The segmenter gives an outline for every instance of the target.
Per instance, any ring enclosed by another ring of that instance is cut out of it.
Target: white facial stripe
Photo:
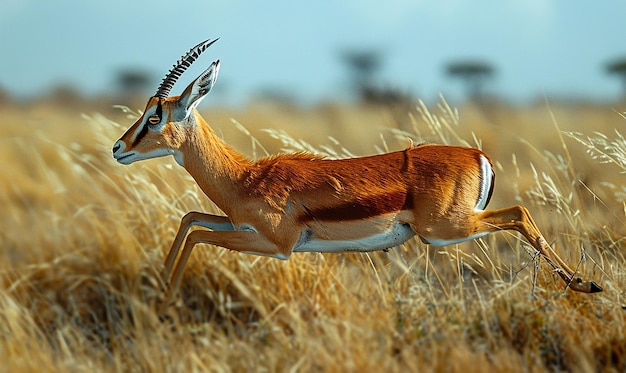
[[[137,128],[134,132],[130,140],[131,140],[131,144],[135,144],[137,139],[142,132],[145,126],[146,126],[145,121],[138,127]]]
[[[141,123],[134,132],[130,140],[131,140],[131,144],[135,144],[138,140],[139,137],[144,135],[142,134],[147,131],[147,121],[150,115],[154,114],[154,111],[152,114],[148,114],[148,112],[146,112],[143,117]]]
[[[156,105],[151,106],[143,115],[141,124],[137,128],[134,132],[131,138],[131,144],[135,145],[145,134],[150,129],[159,131],[164,125],[166,116],[163,112],[161,101],[158,101]],[[151,124],[149,121],[152,116],[157,116],[160,118],[160,122],[156,124]]]

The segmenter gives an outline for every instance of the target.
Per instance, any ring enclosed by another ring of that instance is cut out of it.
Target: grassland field
[[[159,272],[181,218],[189,210],[219,213],[172,158],[161,158],[122,167],[111,158],[111,144],[134,122],[139,106],[129,110],[62,105],[45,101],[28,104],[5,103],[0,105],[0,335],[0,372],[58,371],[63,372],[466,372],[626,372],[626,153],[624,105],[571,104],[543,102],[534,105],[462,104],[455,108],[443,101],[429,105],[420,102],[404,107],[327,104],[304,108],[262,102],[239,109],[201,108],[203,116],[228,143],[254,159],[281,151],[307,150],[338,158],[406,148],[410,142],[450,143],[483,148],[494,159],[497,175],[491,209],[521,204],[529,208],[542,232],[566,261],[602,286],[605,292],[589,295],[566,290],[558,277],[519,235],[505,231],[470,242],[436,249],[415,239],[387,252],[340,254],[300,253],[286,261],[241,254],[206,245],[196,248],[185,272],[179,294],[163,320],[156,314],[156,304],[161,294]]]

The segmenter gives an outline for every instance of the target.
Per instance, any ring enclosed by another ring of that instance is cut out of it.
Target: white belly
[[[414,236],[415,232],[406,224],[395,222],[391,225],[389,230],[360,238],[356,238],[341,240],[327,240],[311,238],[311,231],[304,231],[300,239],[293,248],[293,252],[325,252],[334,253],[349,252],[353,251],[360,252],[382,250],[398,246]]]
[[[445,246],[459,243],[479,238],[486,235],[491,232],[481,232],[471,236],[458,238],[454,239],[440,239],[433,237],[422,237],[423,240],[430,244],[434,246]]]

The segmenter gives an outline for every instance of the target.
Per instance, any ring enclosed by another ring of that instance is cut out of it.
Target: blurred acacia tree
[[[117,87],[121,93],[127,95],[142,94],[149,90],[152,83],[151,75],[142,69],[122,69],[117,72],[116,81]]]
[[[382,66],[383,55],[380,51],[371,49],[366,49],[362,50],[349,50],[341,53],[341,57],[349,71],[352,91],[353,90],[361,102],[368,104],[394,104],[403,103],[411,101],[410,95],[397,89],[381,86],[379,82],[380,78],[378,76]]]
[[[446,65],[446,74],[453,78],[459,78],[465,82],[467,95],[470,99],[479,101],[484,98],[484,88],[486,81],[494,75],[495,69],[491,64],[482,61],[460,60]]]
[[[606,72],[612,75],[617,75],[621,79],[622,89],[623,91],[622,96],[626,98],[626,58],[619,58],[621,59],[616,59],[606,64]]]
[[[131,107],[141,107],[147,93],[149,92],[153,85],[152,75],[144,69],[136,68],[124,68],[118,70],[114,78],[117,92],[116,97],[116,104],[122,104]]]

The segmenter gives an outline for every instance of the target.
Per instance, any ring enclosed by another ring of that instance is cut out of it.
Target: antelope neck
[[[182,147],[184,167],[202,189],[205,194],[221,209],[225,211],[239,188],[242,179],[252,164],[250,160],[227,144],[217,136],[208,124],[201,117],[196,116],[197,121],[186,142]]]

